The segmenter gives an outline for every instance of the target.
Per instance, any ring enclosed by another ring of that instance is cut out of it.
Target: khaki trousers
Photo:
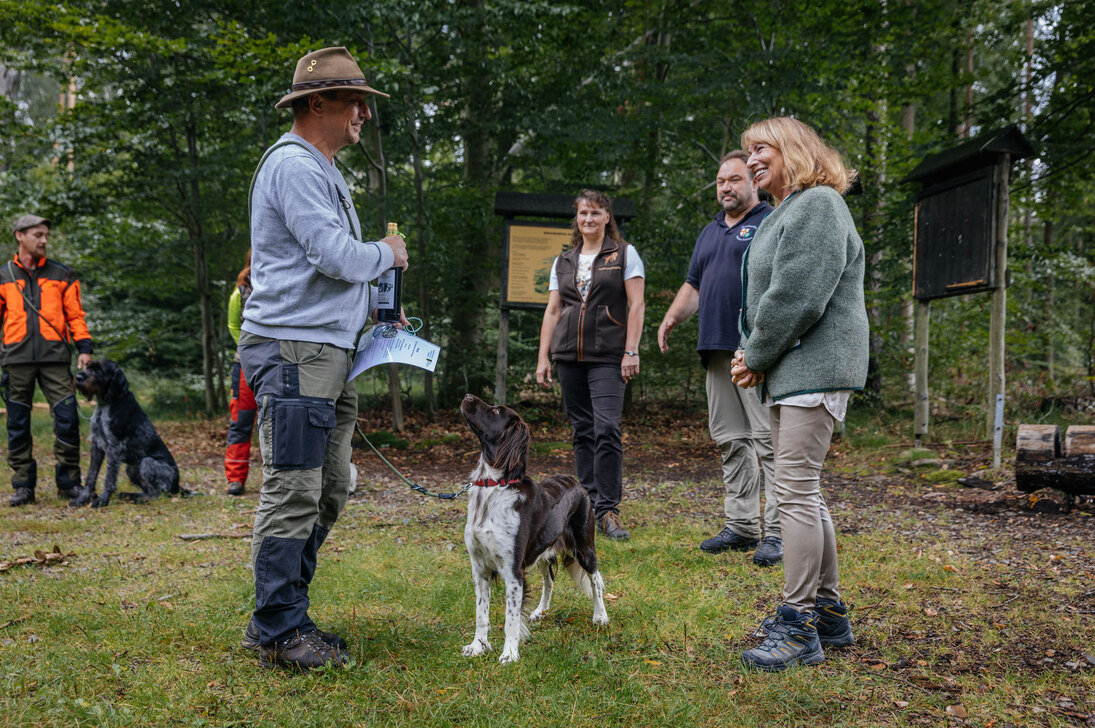
[[[775,451],[775,487],[783,536],[785,585],[783,595],[784,604],[801,613],[812,610],[818,596],[839,602],[839,578],[835,532],[827,506],[820,490],[820,474],[828,448],[835,421],[824,406],[810,407],[775,405],[770,408],[773,447]]]
[[[706,378],[709,415],[709,433],[721,450],[724,493],[725,526],[741,537],[759,539],[763,535],[779,537],[781,532],[774,488],[774,465],[768,408],[760,402],[756,388],[740,389],[730,379],[730,352],[714,352],[709,357]],[[762,535],[760,499],[762,470],[765,496],[764,531]]]

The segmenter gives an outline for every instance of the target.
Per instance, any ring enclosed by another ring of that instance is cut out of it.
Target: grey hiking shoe
[[[318,629],[302,634],[298,633],[287,639],[270,645],[260,645],[258,651],[260,665],[264,667],[282,667],[304,671],[321,667],[341,667],[348,660],[342,651],[328,644],[319,637]]]
[[[257,626],[252,618],[248,623],[245,629],[244,637],[241,641],[240,646],[245,649],[254,651],[258,651],[260,647],[259,636]],[[332,647],[343,651],[347,650],[348,646],[347,642],[340,636],[335,633],[316,630],[320,639]]]
[[[759,566],[773,566],[777,565],[782,561],[783,555],[782,538],[774,536],[765,536],[761,541],[759,546],[753,556],[753,562]]]
[[[847,606],[842,602],[835,602],[829,599],[819,598],[816,603],[814,613],[817,617],[816,627],[821,644],[827,647],[840,647],[852,645],[855,641],[848,616]]]
[[[796,665],[813,665],[822,662],[825,658],[824,651],[818,637],[816,626],[817,616],[811,613],[800,613],[788,607],[781,605],[772,619],[769,630],[760,645],[742,653],[741,659],[745,665],[770,672],[778,672]]]
[[[234,496],[242,496],[245,492],[245,486],[243,482],[230,482],[226,491],[227,495]]]
[[[825,647],[842,647],[851,645],[855,641],[847,614],[847,606],[842,602],[837,602],[819,597],[812,613],[818,618],[815,625],[821,645]],[[771,630],[777,618],[775,614],[764,619],[753,636],[758,637],[765,637]]]
[[[747,551],[757,546],[759,542],[758,539],[741,536],[734,532],[729,527],[724,527],[718,534],[702,542],[699,548],[708,553],[720,553],[727,550],[742,551]]]

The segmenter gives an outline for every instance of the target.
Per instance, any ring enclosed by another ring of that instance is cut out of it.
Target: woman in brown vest
[[[638,351],[644,316],[644,266],[635,248],[621,239],[612,213],[610,200],[600,192],[584,189],[575,200],[576,215],[573,223],[570,247],[554,260],[549,287],[549,298],[541,330],[536,380],[543,386],[551,386],[551,362],[556,364],[567,413],[574,430],[573,442],[578,480],[592,497],[599,531],[611,539],[627,539],[630,535],[619,519],[618,508],[622,493],[622,464],[623,456],[621,424],[625,384],[640,371]]]

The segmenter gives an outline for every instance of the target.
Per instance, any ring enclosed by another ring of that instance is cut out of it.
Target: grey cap
[[[13,227],[13,233],[28,229],[43,224],[50,228],[52,223],[48,219],[32,214],[24,214],[15,220]]]

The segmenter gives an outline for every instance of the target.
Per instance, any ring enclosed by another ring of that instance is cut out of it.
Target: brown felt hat
[[[289,108],[294,100],[318,92],[333,90],[344,90],[361,91],[389,98],[388,94],[376,90],[368,86],[363,73],[357,63],[345,47],[333,47],[318,50],[307,54],[298,61],[290,91],[278,101],[274,108]]]
[[[51,227],[51,223],[48,219],[32,214],[24,214],[15,220],[13,226],[13,233],[28,229],[40,225]]]

